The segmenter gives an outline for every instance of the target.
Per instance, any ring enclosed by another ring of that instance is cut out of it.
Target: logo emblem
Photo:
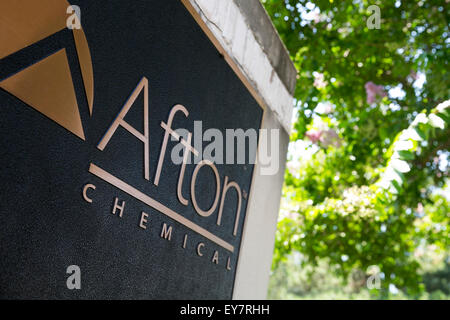
[[[75,72],[80,72],[90,117],[92,114],[94,93],[93,72],[90,52],[83,29],[68,30],[66,26],[68,2],[64,0],[1,0],[0,8],[0,87],[33,108],[85,141],[85,137],[79,107],[80,97],[77,97],[72,76]],[[65,40],[68,45],[55,50],[51,45],[56,38]],[[35,60],[20,66],[23,61],[28,61],[31,55]],[[15,66],[15,70],[2,67],[9,65]],[[73,65],[72,61],[77,61],[79,65]],[[50,45],[49,53],[44,51]]]

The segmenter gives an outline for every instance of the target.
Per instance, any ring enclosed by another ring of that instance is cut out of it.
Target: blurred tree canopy
[[[433,250],[444,252],[448,260],[450,207],[449,164],[450,128],[448,60],[449,61],[449,0],[393,1],[339,0],[261,0],[287,48],[298,71],[298,80],[295,93],[295,117],[288,160],[282,207],[275,244],[274,269],[293,251],[302,253],[302,264],[313,266],[325,259],[332,270],[344,280],[357,269],[367,274],[371,266],[376,266],[382,278],[380,290],[372,290],[373,295],[386,295],[392,288],[417,296],[424,288],[421,273],[420,250]],[[379,7],[379,28],[372,28],[368,20],[374,18]]]

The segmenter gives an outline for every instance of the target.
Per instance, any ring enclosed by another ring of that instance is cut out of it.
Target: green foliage
[[[313,1],[293,0],[262,0],[290,54],[299,72],[295,95],[297,118],[293,126],[288,167],[286,174],[281,215],[277,231],[273,266],[275,275],[292,252],[301,252],[303,267],[313,267],[325,260],[331,270],[345,282],[357,270],[366,273],[371,266],[377,266],[386,278],[381,282],[383,290],[371,290],[371,294],[386,297],[392,285],[413,297],[417,297],[426,288],[421,276],[422,264],[417,258],[418,249],[430,244],[435,251],[449,253],[449,205],[448,166],[450,140],[449,83],[449,10],[445,0],[414,1],[318,0]],[[367,8],[373,4],[378,5],[381,13],[380,29],[369,29],[365,22],[372,13]],[[302,153],[296,152],[299,141],[304,149]]]
[[[348,278],[346,284],[343,284],[340,278],[330,271],[330,266],[325,260],[321,260],[317,266],[313,267],[309,265],[299,266],[302,259],[300,254],[292,254],[284,261],[280,263],[277,269],[270,278],[268,299],[330,299],[334,300],[339,299],[352,299],[365,300],[374,298],[373,294],[366,287],[366,278],[363,273],[355,271]],[[434,266],[437,262],[439,266],[440,270],[434,268],[423,273],[424,283],[426,290],[413,298],[422,299],[450,299],[450,264],[445,264],[441,256],[433,254],[425,259],[421,259],[420,263],[427,268]],[[378,298],[389,299],[407,299],[412,297],[400,292],[394,294],[385,290],[383,295],[378,295]]]
[[[427,116],[425,111],[419,114],[407,129],[403,130],[395,139],[388,153],[391,154],[389,161],[382,178],[378,183],[382,187],[389,190],[392,194],[396,194],[402,191],[405,180],[404,174],[410,172],[411,168],[407,161],[413,160],[422,152],[419,148],[421,142],[426,142],[436,137],[436,129],[445,130],[446,123],[450,123],[450,101],[446,101],[435,108]]]

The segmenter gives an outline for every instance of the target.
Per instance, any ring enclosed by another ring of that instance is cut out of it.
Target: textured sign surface
[[[201,121],[202,131],[215,127],[225,134],[226,129],[259,129],[263,111],[180,1],[70,1],[81,8],[81,31],[66,28],[68,2],[61,0],[46,0],[36,7],[31,0],[29,9],[16,12],[12,1],[1,1],[0,26],[9,26],[9,32],[0,32],[0,102],[3,110],[0,119],[0,298],[99,298],[222,299],[231,298],[253,169],[253,164],[186,163],[179,192],[181,164],[172,163],[171,152],[180,143],[164,137],[171,129],[183,128],[192,133],[192,146],[201,150],[211,142],[195,147],[194,121]],[[73,264],[80,267],[81,289],[68,289],[66,269]]]

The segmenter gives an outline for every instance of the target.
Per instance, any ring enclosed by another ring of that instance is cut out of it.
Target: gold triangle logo
[[[49,118],[84,140],[85,136],[67,56],[65,48],[7,78],[0,82],[0,87]],[[0,0],[0,7],[0,53],[0,59],[4,58],[62,30],[66,28],[68,2],[64,0]],[[83,29],[74,29],[73,35],[90,114],[92,116],[94,91],[93,86],[93,73],[90,52]]]
[[[0,82],[0,87],[9,92],[27,104],[70,131],[84,140],[85,139],[73,84],[65,49],[62,49],[56,53],[10,77]]]

